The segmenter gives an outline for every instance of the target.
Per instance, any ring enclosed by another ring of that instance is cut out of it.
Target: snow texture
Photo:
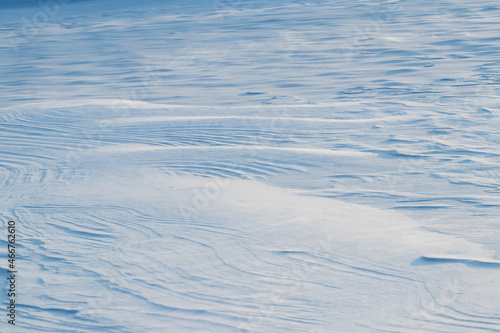
[[[500,332],[500,117],[500,8],[497,1],[374,1],[253,1],[199,0],[179,1],[5,0],[0,3],[0,101],[0,215],[3,227],[12,219],[18,222],[18,316],[15,328],[2,316],[0,332]],[[0,253],[2,304],[5,312],[7,251]],[[3,231],[0,242],[5,249],[7,237]]]

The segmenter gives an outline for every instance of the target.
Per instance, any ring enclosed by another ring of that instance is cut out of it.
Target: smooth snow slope
[[[0,3],[1,100],[0,117],[0,215],[4,224],[10,219],[18,221],[19,242],[18,323],[15,328],[0,319],[0,332],[500,332],[499,156],[500,10],[494,1],[465,2],[395,1],[274,1],[147,1],[69,1],[52,8],[52,13],[29,1]],[[5,251],[1,254],[2,290],[6,288]]]

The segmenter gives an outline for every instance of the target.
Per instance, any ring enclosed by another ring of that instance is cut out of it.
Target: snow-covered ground
[[[4,0],[0,2],[0,187],[1,245],[2,332],[500,332],[500,134],[500,8],[497,1],[301,1],[155,0],[133,1]],[[7,247],[6,224],[10,219],[17,221],[18,282],[16,327],[6,323]]]

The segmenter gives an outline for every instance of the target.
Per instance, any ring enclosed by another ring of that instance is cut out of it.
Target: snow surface
[[[18,221],[18,316],[16,328],[0,320],[0,332],[500,332],[500,149],[499,122],[500,92],[500,7],[496,1],[272,1],[118,1],[0,1],[0,101],[0,214],[4,227],[10,218]],[[1,253],[2,290],[6,289],[6,250]],[[7,236],[3,232],[0,242],[5,249]]]

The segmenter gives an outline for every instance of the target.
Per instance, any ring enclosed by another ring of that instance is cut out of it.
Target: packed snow
[[[500,332],[500,33],[500,6],[494,0],[473,1],[259,1],[193,0],[186,1],[6,0],[0,2],[0,101],[0,191],[1,241],[2,332]],[[7,323],[7,221],[17,221],[17,325]]]

